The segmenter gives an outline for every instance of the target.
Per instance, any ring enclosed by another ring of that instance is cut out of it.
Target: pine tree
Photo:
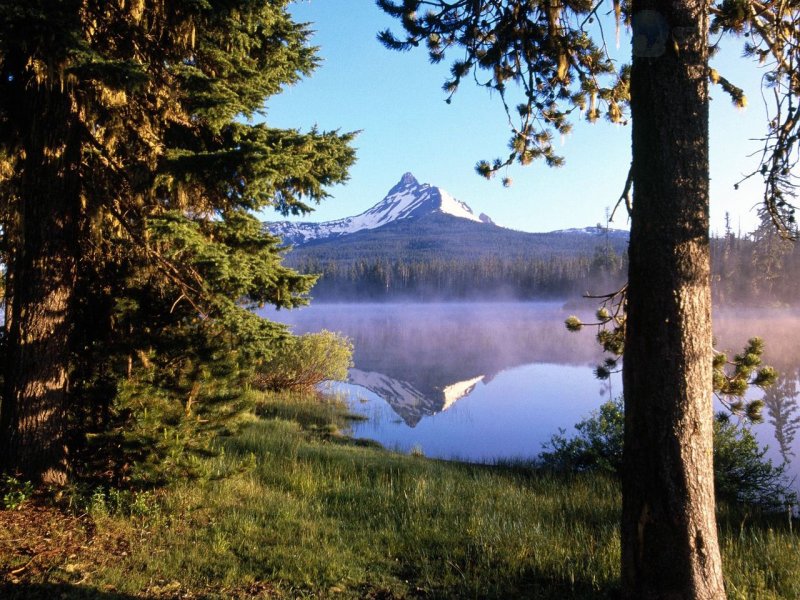
[[[262,231],[252,212],[271,207],[285,214],[308,212],[312,203],[326,197],[325,186],[343,180],[354,157],[348,133],[283,130],[250,120],[262,111],[265,100],[312,71],[316,61],[307,26],[294,23],[286,11],[287,0],[233,0],[227,1],[93,0],[1,0],[0,5],[0,166],[2,261],[5,266],[5,314],[2,404],[0,411],[0,458],[3,468],[45,482],[63,483],[67,469],[66,426],[75,399],[76,375],[93,346],[161,324],[185,339],[201,332],[204,340],[237,339],[257,357],[286,332],[276,325],[259,321],[242,309],[251,304],[268,303],[286,307],[300,303],[313,280],[280,266],[280,241]]]
[[[622,585],[625,598],[725,598],[716,530],[712,470],[712,363],[708,173],[708,82],[719,84],[740,107],[746,101],[740,89],[709,67],[708,33],[745,34],[745,53],[771,66],[767,79],[777,103],[766,132],[763,159],[753,175],[764,176],[764,212],[785,236],[792,236],[794,219],[791,199],[800,140],[800,76],[794,66],[800,59],[800,10],[795,3],[761,3],[754,0],[724,0],[714,7],[708,0],[612,0],[608,9],[632,29],[632,65],[616,69],[606,51],[602,30],[592,29],[604,3],[539,0],[456,1],[376,0],[385,11],[401,21],[406,36],[397,39],[388,29],[378,36],[388,48],[407,51],[424,43],[432,62],[441,62],[450,49],[458,54],[444,87],[449,100],[464,80],[472,79],[499,95],[512,126],[509,155],[477,164],[478,173],[488,178],[516,162],[525,165],[538,158],[555,167],[563,162],[551,144],[555,135],[569,132],[571,116],[580,110],[590,122],[602,116],[614,123],[626,122],[628,108],[632,122],[632,167],[622,196],[631,217],[628,283],[625,296],[624,361],[625,434],[622,531]]]
[[[751,235],[753,242],[750,259],[751,269],[750,285],[754,298],[771,303],[775,302],[775,294],[778,290],[780,282],[786,275],[785,271],[787,259],[793,248],[793,244],[782,236],[776,230],[767,212],[762,211],[759,227]],[[796,233],[794,225],[790,230],[792,234]]]

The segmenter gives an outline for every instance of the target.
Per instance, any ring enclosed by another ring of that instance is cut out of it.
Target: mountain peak
[[[406,172],[399,181],[399,185],[404,185],[402,186],[411,185],[419,185],[419,182],[411,172]]]
[[[456,199],[443,189],[426,183],[421,185],[412,173],[406,172],[395,186],[390,189],[386,197],[368,210],[358,215],[324,223],[295,223],[283,222],[270,224],[269,228],[271,232],[284,238],[286,242],[297,245],[318,239],[346,235],[367,229],[375,229],[395,221],[422,217],[433,214],[443,214],[483,224],[493,224],[486,215],[476,216],[468,205]]]

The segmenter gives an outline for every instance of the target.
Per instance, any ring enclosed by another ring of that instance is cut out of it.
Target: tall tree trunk
[[[79,161],[80,147],[72,106],[67,93],[38,87],[31,83],[18,99],[19,118],[26,121],[21,183],[16,201],[20,203],[19,220],[8,231],[10,249],[5,323],[7,346],[4,368],[3,396],[0,411],[0,467],[35,481],[60,484],[66,481],[66,450],[67,402],[71,313],[76,271],[75,228],[80,199]]]
[[[709,244],[707,38],[707,2],[703,0],[634,0],[634,55],[631,82],[631,107],[633,127],[633,209],[631,221],[628,304],[624,367],[625,431],[623,476],[622,575],[625,599],[721,599],[725,597],[715,518],[712,453],[712,353]],[[659,49],[658,30],[664,31],[663,44]]]

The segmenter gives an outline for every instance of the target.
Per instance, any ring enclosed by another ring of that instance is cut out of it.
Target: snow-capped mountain
[[[337,220],[319,223],[304,222],[300,223],[286,222],[267,223],[270,232],[283,238],[285,242],[298,246],[314,240],[343,236],[365,230],[376,229],[393,222],[414,218],[434,213],[444,214],[479,223],[492,223],[491,219],[483,214],[476,216],[468,205],[456,199],[443,189],[426,183],[422,184],[410,173],[405,173],[398,183],[390,190],[385,198],[368,210],[358,215]]]

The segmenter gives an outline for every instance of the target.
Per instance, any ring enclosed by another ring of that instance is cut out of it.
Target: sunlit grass
[[[183,590],[220,590],[243,589],[256,582],[269,582],[274,592],[285,597],[566,598],[612,598],[618,594],[620,492],[616,480],[599,475],[569,476],[538,473],[524,465],[484,466],[431,460],[359,445],[336,432],[345,421],[343,408],[309,396],[272,394],[255,402],[258,419],[240,420],[240,428],[218,439],[216,456],[205,457],[194,479],[172,482],[164,494],[159,513],[149,518],[100,520],[100,526],[126,529],[142,543],[132,545],[128,560],[94,575],[92,585],[109,585],[123,592],[157,591],[164,582],[178,582]],[[800,598],[800,548],[797,535],[789,532],[787,517],[769,519],[726,514],[720,524],[730,598]]]
[[[730,524],[723,521],[720,525],[724,567],[729,598],[738,600],[755,599],[763,600],[800,598],[800,536],[789,531],[788,522],[785,526],[775,519],[770,522],[750,523],[746,521]]]

